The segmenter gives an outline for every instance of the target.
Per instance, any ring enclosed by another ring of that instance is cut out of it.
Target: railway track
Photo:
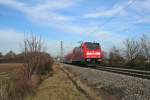
[[[89,65],[88,68],[93,68],[93,69],[105,71],[109,72],[113,72],[114,73],[126,75],[136,77],[144,79],[150,79],[150,71],[146,71],[133,69],[119,68],[112,67],[108,66],[110,67],[106,66],[102,66],[90,67],[92,66],[89,67]],[[76,66],[83,67],[87,67],[87,66],[79,65],[74,65]]]
[[[101,70],[115,73],[127,75],[141,78],[146,79],[150,79],[150,71],[134,70],[132,69],[118,68],[111,67],[101,66],[96,66],[97,71],[98,70]]]

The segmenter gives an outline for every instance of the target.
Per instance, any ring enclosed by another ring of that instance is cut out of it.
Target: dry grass
[[[24,96],[32,91],[32,88],[30,84],[28,84],[28,80],[26,78],[22,72],[21,74],[21,69],[23,64],[19,63],[3,63],[5,64],[0,64],[0,100],[23,100]]]
[[[18,69],[19,69],[24,65],[21,63],[1,63],[0,66],[0,73],[3,72],[7,72],[18,71]]]
[[[84,94],[83,94],[79,91],[78,91],[74,85],[68,78],[64,72],[63,72],[56,66],[55,65],[54,72],[54,73],[52,77],[50,77],[42,82],[38,89],[37,90],[36,95],[32,97],[28,97],[27,100],[32,100],[30,99],[35,100],[87,100],[87,99]]]
[[[0,80],[6,80],[11,78],[15,78],[13,77],[17,76],[18,73],[21,69],[23,65],[22,63],[1,63],[0,66]]]

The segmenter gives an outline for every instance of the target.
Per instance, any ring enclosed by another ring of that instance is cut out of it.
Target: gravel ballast
[[[97,93],[100,93],[97,95],[102,95],[104,99],[105,100],[150,100],[150,80],[138,78],[130,76],[113,73],[99,70],[95,70],[95,69],[79,67],[72,65],[68,65],[64,64],[64,68],[65,68],[69,71],[73,73],[75,77],[79,79],[88,86],[89,86],[94,89]]]

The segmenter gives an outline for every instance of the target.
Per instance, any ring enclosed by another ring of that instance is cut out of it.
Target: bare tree
[[[109,60],[111,64],[117,64],[117,65],[121,63],[123,63],[124,59],[121,54],[121,50],[117,48],[114,46],[113,46],[109,54]]]
[[[143,35],[141,38],[140,45],[141,43],[141,52],[143,56],[144,56],[146,60],[150,60],[150,39],[147,35]]]
[[[28,75],[29,79],[30,78],[32,74],[38,74],[39,72],[40,69],[41,71],[41,67],[45,67],[48,62],[49,64],[50,58],[49,60],[50,56],[48,57],[46,53],[45,52],[45,48],[43,43],[41,37],[37,38],[39,37],[32,35],[31,37],[24,39],[24,62],[25,60],[24,66],[25,70]]]
[[[125,53],[128,63],[133,64],[135,59],[137,58],[140,52],[139,43],[137,41],[129,39],[127,39],[127,41],[126,39],[124,43],[125,45]]]

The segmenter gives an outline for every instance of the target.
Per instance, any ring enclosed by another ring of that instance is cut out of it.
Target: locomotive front
[[[84,61],[86,64],[100,64],[102,60],[103,55],[102,52],[101,48],[99,44],[100,43],[86,42],[82,44],[83,53]]]

